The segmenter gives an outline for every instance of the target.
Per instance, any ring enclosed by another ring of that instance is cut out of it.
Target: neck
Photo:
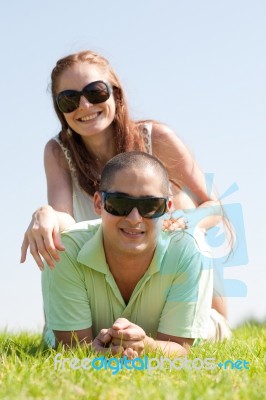
[[[126,255],[120,254],[114,254],[111,248],[109,252],[105,246],[105,252],[106,260],[112,274],[117,282],[124,282],[129,284],[134,282],[136,284],[141,278],[145,273],[149,266],[152,260],[155,251],[156,245],[153,249],[149,249],[147,252],[135,255],[131,254]]]
[[[128,303],[135,288],[138,283],[145,273],[149,266],[153,256],[154,250],[146,254],[142,254],[138,256],[133,255],[129,256],[122,256],[116,255],[106,252],[106,259],[112,274],[119,290],[126,304]]]
[[[113,141],[114,134],[112,125],[105,130],[97,134],[89,137],[82,137],[85,146],[94,157],[96,162],[96,164],[104,166],[106,163],[108,161],[116,154],[114,140]]]

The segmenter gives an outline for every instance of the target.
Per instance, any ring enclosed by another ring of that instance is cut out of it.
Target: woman
[[[22,246],[21,262],[25,261],[28,247],[40,269],[44,268],[41,255],[52,269],[59,258],[58,251],[63,250],[59,235],[60,231],[75,222],[98,218],[93,209],[92,196],[98,188],[101,172],[106,162],[118,153],[136,150],[150,152],[162,161],[166,167],[170,176],[174,207],[176,209],[187,209],[210,206],[216,204],[214,195],[207,193],[204,176],[185,146],[167,126],[154,121],[134,121],[130,119],[123,89],[114,71],[107,60],[100,55],[91,51],[83,51],[66,57],[58,61],[51,74],[51,88],[54,107],[61,124],[61,130],[58,136],[50,140],[45,147],[44,158],[48,192],[48,206],[41,207],[33,215],[32,220],[25,234]],[[190,193],[190,198],[186,193]]]

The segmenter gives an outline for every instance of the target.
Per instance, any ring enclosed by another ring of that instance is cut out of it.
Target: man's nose
[[[127,219],[130,223],[134,224],[138,224],[137,223],[141,222],[143,217],[140,214],[137,208],[135,206],[131,211],[126,217],[126,221]]]

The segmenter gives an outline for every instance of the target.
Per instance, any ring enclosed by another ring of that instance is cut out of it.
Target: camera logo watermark
[[[240,203],[225,204],[206,207],[202,207],[181,212],[178,210],[169,214],[168,218],[184,218],[187,222],[187,232],[191,234],[196,240],[199,248],[205,260],[206,268],[213,266],[219,278],[220,286],[223,290],[223,297],[247,297],[247,286],[242,280],[236,279],[224,279],[224,272],[225,268],[248,265],[248,256],[243,213],[242,207]],[[204,235],[202,230],[199,229],[203,222],[210,217],[216,216],[222,217],[222,221],[207,230]],[[239,189],[237,184],[233,182],[218,200],[222,201],[230,196]],[[213,186],[214,174],[205,174],[205,180],[207,192],[210,196]],[[212,259],[212,265],[208,260]],[[188,195],[192,194],[187,190]]]

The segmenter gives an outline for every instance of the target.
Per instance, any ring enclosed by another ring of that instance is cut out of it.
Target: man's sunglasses
[[[102,191],[102,200],[104,205],[104,209],[109,213],[116,216],[128,216],[133,208],[137,208],[140,215],[144,218],[152,219],[161,217],[162,215],[166,213],[167,208],[167,204],[168,198],[160,197],[132,197],[117,192],[113,193]]]
[[[80,103],[80,97],[83,96],[92,104],[97,104],[102,103],[108,100],[112,92],[112,89],[109,84],[103,81],[99,80],[91,83],[85,86],[81,91],[71,90],[66,90],[59,93],[56,97],[56,102],[60,111],[64,113],[68,113],[72,112],[78,108]]]

